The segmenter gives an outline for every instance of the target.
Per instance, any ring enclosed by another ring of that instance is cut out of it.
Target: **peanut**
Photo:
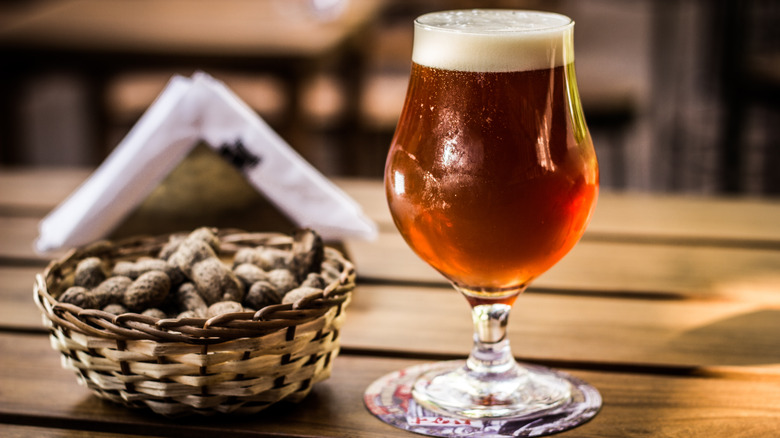
[[[324,259],[324,245],[321,237],[317,233],[310,229],[297,230],[293,237],[292,250],[292,258],[290,262],[290,269],[294,274],[298,282],[303,281],[309,272],[319,272],[322,263]]]
[[[215,233],[215,229],[206,227],[201,227],[191,232],[187,237],[188,240],[197,240],[202,241],[206,243],[215,251],[219,251],[220,242],[218,238]]]
[[[99,300],[99,306],[103,307],[108,304],[121,303],[124,297],[125,292],[132,283],[133,281],[129,277],[121,276],[112,276],[99,284],[92,292]]]
[[[235,265],[247,263],[253,264],[267,271],[287,267],[292,256],[290,252],[278,248],[270,247],[258,247],[256,248],[243,248],[236,252],[234,259]]]
[[[234,266],[247,263],[257,265],[257,263],[253,263],[258,259],[255,255],[255,248],[244,247],[237,250],[234,256]]]
[[[268,281],[276,288],[279,293],[283,295],[298,286],[296,279],[293,273],[286,269],[274,269],[268,273]]]
[[[294,303],[308,296],[322,293],[322,289],[315,288],[309,287],[300,287],[290,291],[283,297],[282,302],[284,304],[289,304]]]
[[[176,248],[167,259],[172,264],[182,270],[185,274],[189,274],[191,267],[199,261],[209,258],[214,258],[219,248],[219,240],[211,229],[203,227],[192,232],[178,244]]]
[[[74,281],[74,285],[78,286],[82,286],[88,289],[92,289],[106,279],[106,273],[104,269],[103,263],[99,257],[88,257],[78,262],[75,272]]]
[[[114,266],[112,271],[112,275],[119,275],[134,279],[139,275],[136,269],[134,262],[128,261],[118,261]]]
[[[251,286],[245,298],[245,304],[255,309],[260,309],[269,305],[279,304],[282,300],[282,296],[274,286],[267,281],[258,281]]]
[[[124,295],[122,304],[131,311],[141,311],[150,307],[155,307],[163,303],[170,289],[171,285],[170,279],[164,272],[158,271],[150,271],[138,277],[127,289]]]
[[[341,275],[341,269],[339,265],[335,263],[331,263],[330,261],[324,261],[321,266],[321,274],[328,284],[339,279]]]
[[[142,312],[142,315],[147,316],[158,319],[164,319],[167,317],[166,313],[161,310],[157,308],[148,308]]]
[[[174,235],[169,237],[169,241],[162,247],[158,255],[158,258],[166,260],[176,251],[181,243],[185,240],[186,236]]]
[[[187,239],[181,243],[176,251],[169,257],[168,262],[189,276],[192,268],[197,262],[207,259],[216,258],[216,254],[212,248],[207,243],[200,240],[193,240]]]
[[[177,315],[177,318],[181,319],[190,318],[201,319],[205,317],[205,309],[202,310],[204,311],[186,310],[182,312]]]
[[[242,284],[246,290],[253,284],[259,281],[268,279],[265,271],[256,265],[251,263],[243,263],[236,266],[233,271],[236,276],[242,283]]]
[[[118,315],[129,312],[128,311],[122,304],[112,303],[107,305],[102,309],[102,310],[108,313],[115,314],[113,315]]]
[[[116,275],[123,275],[128,277],[134,279],[147,272],[155,270],[165,272],[169,277],[173,285],[181,283],[184,279],[184,274],[181,269],[164,260],[153,258],[140,258],[134,263],[126,261],[119,261],[114,267],[113,273]]]
[[[192,266],[190,277],[195,284],[198,290],[206,303],[210,305],[222,300],[242,301],[244,293],[242,284],[229,268],[223,264],[220,260],[214,257],[205,259],[198,262]]]
[[[243,307],[239,302],[226,300],[227,301],[221,301],[213,304],[208,308],[206,313],[206,317],[209,318],[219,315],[229,313],[242,312],[244,311]]]
[[[310,287],[322,289],[326,287],[327,283],[324,277],[318,273],[312,272],[307,275],[306,279],[301,283],[301,287]]]
[[[59,298],[60,302],[72,304],[85,309],[97,309],[101,307],[99,298],[87,289],[81,286],[72,286],[65,291]]]
[[[178,308],[187,311],[193,311],[200,317],[204,317],[207,307],[207,305],[197,290],[194,284],[190,282],[186,282],[179,286],[179,287],[174,293],[174,301]]]

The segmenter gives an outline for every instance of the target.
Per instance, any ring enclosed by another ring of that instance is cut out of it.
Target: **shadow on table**
[[[672,349],[690,357],[696,357],[698,362],[704,365],[762,365],[775,364],[780,365],[780,308],[767,308],[753,311],[718,320],[712,323],[701,326],[683,333],[671,341]]]

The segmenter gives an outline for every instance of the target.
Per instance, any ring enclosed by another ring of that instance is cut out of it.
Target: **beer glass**
[[[602,401],[597,391],[584,382],[559,371],[515,362],[506,333],[507,320],[514,302],[532,280],[557,263],[580,239],[592,215],[598,192],[598,172],[596,156],[583,115],[575,78],[573,43],[573,21],[564,15],[531,11],[493,10],[431,12],[415,19],[411,77],[404,106],[388,154],[385,171],[386,196],[396,227],[416,254],[446,277],[471,305],[475,342],[467,360],[433,364],[418,376],[411,386],[414,404],[450,418],[490,419],[535,418],[551,432],[581,423],[596,414]]]

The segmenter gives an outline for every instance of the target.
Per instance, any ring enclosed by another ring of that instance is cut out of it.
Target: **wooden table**
[[[587,235],[566,259],[537,281],[516,304],[509,329],[514,350],[519,359],[558,367],[597,386],[605,401],[601,412],[589,423],[559,436],[594,437],[656,436],[671,437],[768,437],[780,434],[780,202],[756,199],[720,199],[673,196],[603,193]],[[332,377],[321,383],[299,404],[274,407],[251,417],[209,418],[174,420],[126,409],[100,400],[76,383],[73,373],[60,368],[58,355],[52,350],[32,298],[32,279],[47,261],[31,249],[38,221],[88,175],[88,171],[59,169],[29,170],[0,170],[0,395],[2,430],[11,436],[337,436],[366,437],[415,436],[377,421],[362,405],[363,390],[375,379],[400,368],[427,361],[465,357],[470,347],[469,311],[465,301],[407,249],[390,222],[379,181],[337,180],[379,224],[381,232],[377,242],[345,242],[346,249],[358,268],[358,283],[342,334],[342,352],[336,360]]]

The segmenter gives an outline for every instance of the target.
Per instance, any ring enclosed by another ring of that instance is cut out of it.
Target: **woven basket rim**
[[[34,286],[34,300],[44,316],[52,322],[67,329],[95,337],[117,340],[146,340],[158,342],[180,342],[194,344],[215,344],[239,338],[261,336],[281,330],[293,330],[297,326],[321,317],[331,309],[348,301],[355,286],[355,267],[340,251],[329,246],[325,247],[325,259],[337,262],[342,268],[338,278],[329,284],[318,293],[310,295],[290,304],[279,304],[267,306],[254,312],[236,312],[219,315],[209,318],[157,318],[130,312],[118,315],[95,309],[85,309],[72,304],[59,302],[52,291],[65,276],[64,271],[74,269],[79,260],[89,257],[112,258],[116,260],[127,260],[156,253],[171,237],[184,236],[188,233],[170,233],[156,236],[137,236],[115,241],[104,240],[85,247],[73,249],[60,258],[50,262],[42,273],[36,275]],[[289,247],[293,240],[292,236],[273,232],[250,232],[232,229],[217,231],[222,254],[233,254],[242,247],[263,245],[277,247]]]

